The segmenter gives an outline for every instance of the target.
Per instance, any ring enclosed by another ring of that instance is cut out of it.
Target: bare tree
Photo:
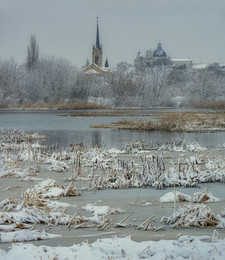
[[[115,105],[121,105],[125,106],[128,105],[132,105],[132,101],[136,100],[136,95],[139,89],[142,88],[143,83],[143,79],[140,74],[138,74],[133,70],[129,70],[131,71],[122,72],[124,71],[118,71],[112,72],[108,75],[107,80],[110,88],[113,94],[113,96],[115,100]]]
[[[31,35],[30,40],[30,42],[27,48],[27,56],[26,65],[28,69],[30,69],[34,68],[37,63],[39,59],[39,47],[37,43],[35,35]]]
[[[162,65],[162,66],[151,67],[151,68],[146,69],[143,75],[145,81],[145,85],[143,89],[142,87],[140,94],[143,98],[142,102],[146,105],[153,105],[155,106],[159,104],[159,99],[160,97],[165,100],[168,97],[164,97],[164,93],[168,84],[168,75],[170,74],[171,68],[170,66],[166,66]]]
[[[5,61],[0,60],[0,106],[3,107],[9,107],[14,105],[17,101],[21,93],[19,85],[19,81],[21,77],[20,69],[17,63],[12,59],[11,60]]]
[[[123,61],[119,63],[116,65],[116,70],[119,71],[125,72],[132,68],[132,64],[127,63],[126,61]]]

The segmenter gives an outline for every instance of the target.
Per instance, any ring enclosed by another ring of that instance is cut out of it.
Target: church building
[[[92,56],[92,62],[93,63],[89,64],[89,60],[87,59],[86,65],[83,69],[83,71],[87,74],[97,74],[104,75],[108,73],[109,73],[110,69],[109,68],[109,64],[107,58],[106,59],[103,67],[103,50],[102,46],[100,42],[99,29],[98,20],[98,16],[97,18],[97,26],[96,39],[96,43],[97,44],[93,45]]]
[[[162,45],[159,41],[157,49],[153,52],[153,58],[157,59],[162,58],[167,58],[167,54],[166,53],[162,48]]]

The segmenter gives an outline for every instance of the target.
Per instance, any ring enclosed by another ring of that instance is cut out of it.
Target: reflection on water
[[[90,128],[90,126],[98,124],[105,124],[120,121],[118,120],[128,119],[135,120],[141,117],[130,116],[124,117],[79,117],[59,116],[63,114],[71,113],[73,111],[0,111],[0,127],[6,129],[10,128],[15,129],[21,129],[29,133],[37,132],[49,136],[48,140],[44,141],[44,144],[58,144],[65,147],[71,144],[84,143],[91,146],[120,147],[124,147],[128,142],[135,141],[144,141],[147,143],[154,141],[161,142],[172,140],[182,139],[190,142],[197,141],[203,146],[214,146],[223,145],[225,142],[225,132],[217,133],[169,133],[157,131],[150,132],[144,131],[132,131],[108,129],[100,129]],[[144,113],[150,114],[159,109],[146,109],[144,110],[137,110],[138,113]],[[145,119],[149,119],[152,117],[145,117]]]
[[[102,135],[100,131],[93,131],[92,134],[92,146],[93,146],[97,145],[98,147],[102,146]]]

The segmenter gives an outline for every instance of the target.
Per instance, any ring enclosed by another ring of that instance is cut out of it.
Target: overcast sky
[[[225,63],[225,0],[0,0],[0,59],[13,59],[19,63],[25,62],[27,47],[31,34],[35,34],[39,47],[40,55],[52,55],[70,60],[74,65],[81,66],[85,64],[87,56],[91,62],[92,47],[95,42],[96,32],[96,16],[99,16],[100,41],[103,47],[104,61],[107,56],[111,67],[122,61],[132,63],[139,49],[143,54],[148,49],[155,49],[159,41],[168,56],[176,58],[191,57],[194,63],[210,63],[214,62]]]

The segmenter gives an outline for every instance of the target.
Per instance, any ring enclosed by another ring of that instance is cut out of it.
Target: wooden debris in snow
[[[118,223],[116,223],[116,227],[127,227],[130,225],[123,222],[128,219],[134,212],[131,212],[129,215],[124,218]]]
[[[98,231],[104,230],[104,229],[108,228],[110,224],[111,224],[113,220],[110,218],[106,216],[104,216],[100,219],[100,223],[102,224],[98,225]]]
[[[149,218],[140,225],[137,228],[137,229],[147,231],[155,231],[155,232],[160,230],[164,230],[166,229],[165,226],[157,227],[154,226],[152,222],[155,218],[155,216],[153,216]]]

